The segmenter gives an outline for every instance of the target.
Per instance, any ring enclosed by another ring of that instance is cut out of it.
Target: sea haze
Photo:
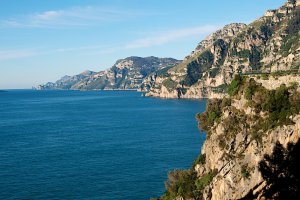
[[[0,199],[113,199],[147,199],[160,196],[164,191],[164,182],[167,178],[167,171],[175,169],[189,168],[198,154],[205,139],[205,135],[199,133],[194,115],[198,112],[204,111],[206,102],[193,100],[166,100],[141,97],[141,93],[125,91],[90,91],[86,92],[74,91],[49,91],[12,90],[0,94]]]

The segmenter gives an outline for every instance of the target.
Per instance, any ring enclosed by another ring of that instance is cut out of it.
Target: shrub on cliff
[[[243,77],[242,76],[238,74],[239,75],[235,75],[235,76],[228,88],[228,94],[231,96],[233,96],[237,94],[243,81]]]
[[[214,122],[220,118],[222,112],[221,111],[221,105],[222,101],[220,100],[209,100],[206,107],[206,111],[200,114],[198,113],[196,116],[196,118],[198,122],[198,127],[203,131],[208,131],[214,124]]]
[[[200,153],[193,163],[192,168],[193,168],[198,164],[204,165],[206,161],[206,159],[205,154],[202,154]]]
[[[196,197],[196,187],[195,182],[197,178],[197,176],[194,170],[174,170],[174,171],[168,173],[168,179],[165,184],[166,190],[165,194],[162,196],[162,200],[169,200],[174,199],[179,196],[184,197],[182,198],[188,199]]]
[[[196,180],[196,183],[195,183],[198,190],[200,191],[204,189],[204,188],[210,184],[214,177],[217,173],[217,170],[215,170],[213,171],[208,173],[204,175],[200,178]]]
[[[245,85],[246,85],[244,91],[244,96],[247,100],[251,100],[253,95],[254,95],[254,94],[258,89],[259,86],[257,84],[254,80],[254,79],[251,78]]]

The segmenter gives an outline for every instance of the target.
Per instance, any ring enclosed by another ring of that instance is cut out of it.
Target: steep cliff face
[[[94,72],[86,71],[78,75],[72,76],[65,76],[59,80],[54,83],[48,83],[44,85],[39,86],[40,89],[61,89],[84,90],[92,90],[115,89],[123,89],[121,90],[134,89],[132,90],[142,89],[148,85],[142,84],[143,80],[149,75],[161,70],[172,67],[181,61],[171,58],[145,57],[146,58],[132,56],[124,59],[118,60],[112,67],[104,71]]]
[[[300,90],[299,83],[295,82],[300,76],[294,76],[286,82],[286,78],[277,79],[279,87],[274,86],[269,90],[270,84],[259,83],[257,77],[248,78],[236,76],[229,87],[229,98],[209,101],[206,111],[196,116],[199,122],[199,127],[207,132],[207,138],[202,149],[201,155],[197,158],[191,169],[186,171],[175,171],[170,173],[166,186],[167,192],[160,199],[203,199],[222,200],[245,199],[298,199],[300,191],[299,184],[300,178],[298,170],[299,165],[300,129]]]
[[[124,59],[119,60],[109,69],[105,71],[100,72],[88,78],[81,81],[72,87],[72,89],[82,89],[86,90],[95,89],[132,89],[136,90],[142,87],[142,83],[145,78],[149,75],[159,70],[161,70],[167,67],[173,66],[180,61],[170,58],[144,57],[146,58],[138,57],[129,57]]]
[[[298,70],[300,65],[300,38],[299,34],[300,26],[300,13],[299,0],[291,0],[278,9],[267,11],[265,15],[252,23],[248,25],[242,24],[231,24],[204,39],[190,55],[186,57],[182,63],[170,69],[166,73],[154,78],[147,95],[151,96],[167,98],[198,98],[209,97],[207,98],[221,97],[225,87],[229,84],[236,73],[251,73],[274,72],[284,70]]]

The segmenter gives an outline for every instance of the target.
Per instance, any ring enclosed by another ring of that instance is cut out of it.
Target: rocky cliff
[[[299,187],[300,177],[299,173],[300,121],[300,91],[299,82],[293,82],[300,77],[295,75],[293,80],[282,77],[277,79],[279,86],[271,86],[264,81],[260,83],[258,77],[246,77],[236,76],[230,84],[228,98],[209,101],[205,112],[196,116],[199,123],[199,128],[207,132],[207,138],[202,148],[202,152],[195,161],[191,169],[182,171],[175,170],[169,173],[169,178],[166,184],[166,192],[160,199],[203,199],[222,200],[245,199],[299,199]]]
[[[222,97],[225,89],[237,73],[270,73],[278,71],[295,71],[299,70],[300,62],[300,44],[299,40],[300,20],[300,11],[299,0],[290,0],[278,9],[267,11],[264,16],[248,25],[244,24],[229,24],[222,29],[210,35],[198,45],[194,51],[183,60],[183,62],[170,69],[165,73],[156,77],[152,77],[153,81],[149,84],[152,86],[148,91],[147,96],[167,98],[200,98],[207,97],[209,98]]]
[[[153,56],[144,58],[140,57],[130,57],[123,59],[118,60],[112,67],[104,71],[97,72],[93,72],[87,71],[78,75],[72,76],[65,76],[59,80],[54,83],[48,83],[44,85],[39,86],[39,89],[61,89],[84,90],[103,90],[105,89],[110,90],[114,89],[129,90],[133,89],[134,90],[142,89],[149,86],[146,84],[142,84],[143,80],[147,77],[165,69],[166,68],[170,68],[181,61],[171,58],[158,58]]]

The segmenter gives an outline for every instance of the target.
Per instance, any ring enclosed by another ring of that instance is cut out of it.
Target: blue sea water
[[[141,97],[141,93],[125,91],[90,91],[86,92],[74,91],[44,91],[22,90],[12,90],[0,93],[0,199],[96,199],[113,200],[124,199],[141,200],[160,196],[164,191],[164,182],[167,178],[167,172],[174,169],[189,168],[198,154],[205,139],[205,135],[199,133],[194,115],[198,112],[204,111],[206,102],[193,100],[166,100]]]

